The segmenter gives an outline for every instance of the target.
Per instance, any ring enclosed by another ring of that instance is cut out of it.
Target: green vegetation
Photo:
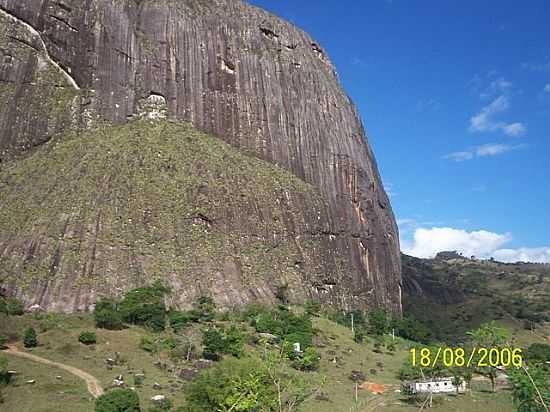
[[[95,412],[141,412],[139,397],[136,392],[129,389],[112,389],[107,392],[98,398],[95,403]]]
[[[547,412],[550,405],[550,381],[548,376],[548,372],[541,367],[531,367],[528,369],[512,369],[510,372],[510,379],[513,385],[513,394],[514,402],[517,407],[518,412]]]
[[[550,362],[550,345],[543,343],[534,343],[529,346],[525,354],[526,359],[531,363],[534,364],[538,363],[546,365]]]
[[[96,327],[111,330],[119,330],[124,327],[122,319],[122,315],[118,311],[117,304],[114,300],[107,298],[102,298],[96,303],[94,311],[94,316]]]
[[[137,325],[142,325],[154,331],[158,332],[164,330],[166,319],[166,308],[164,302],[164,296],[169,292],[169,288],[157,281],[152,285],[131,290],[125,294],[124,298],[117,307],[122,318],[125,322]]]
[[[95,332],[85,331],[79,335],[78,341],[86,345],[91,345],[97,343],[97,339],[96,334]]]
[[[220,359],[222,354],[230,354],[236,357],[242,356],[244,344],[244,337],[233,324],[227,333],[224,330],[217,327],[210,327],[202,331],[203,351],[203,357],[215,361]]]
[[[4,313],[8,315],[18,316],[23,315],[24,311],[24,304],[16,298],[10,297],[6,298],[6,297],[0,295],[0,313]]]
[[[544,321],[550,320],[550,265],[526,264],[506,264],[493,261],[481,261],[452,255],[448,258],[420,259],[402,255],[404,287],[404,312],[426,327],[424,332],[429,332],[428,339],[452,343],[458,343],[469,330],[475,329],[485,322],[494,320],[509,327],[513,325],[514,329],[520,327],[533,332],[542,325]],[[423,293],[418,293],[415,284],[421,287]]]
[[[36,332],[34,328],[30,327],[30,328],[26,329],[24,335],[23,343],[26,348],[33,348],[37,346],[38,345],[38,341]]]

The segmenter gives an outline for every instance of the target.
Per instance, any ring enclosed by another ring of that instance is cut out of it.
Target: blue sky
[[[338,70],[342,84],[359,109],[375,154],[400,227],[403,251],[425,258],[442,249],[457,249],[467,254],[482,257],[494,256],[503,261],[525,260],[550,262],[550,192],[548,182],[550,173],[550,1],[539,0],[520,3],[516,1],[426,0],[412,2],[403,0],[333,1],[253,0],[253,4],[264,8],[294,23],[312,35],[330,55]]]

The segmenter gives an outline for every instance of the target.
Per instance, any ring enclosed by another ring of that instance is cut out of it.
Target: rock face
[[[399,244],[396,224],[371,151],[355,108],[339,84],[335,70],[324,50],[304,32],[264,11],[237,0],[56,0],[0,0],[0,156],[2,164],[18,162],[46,142],[68,131],[94,127],[105,123],[120,124],[139,117],[187,120],[198,129],[219,137],[231,145],[281,167],[316,188],[325,201],[321,224],[310,235],[319,240],[321,255],[325,256],[322,269],[313,269],[308,273],[309,295],[338,305],[363,307],[381,305],[396,313],[401,312],[401,288]],[[6,262],[18,253],[12,239],[0,233],[0,256]],[[45,305],[36,296],[17,292],[31,303],[51,308],[54,300]],[[301,237],[287,221],[287,236]],[[65,310],[81,309],[70,305]],[[55,253],[51,261],[61,259]],[[304,216],[312,211],[302,210]]]

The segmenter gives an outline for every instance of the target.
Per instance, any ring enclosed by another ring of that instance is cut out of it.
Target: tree
[[[157,281],[151,285],[131,290],[125,294],[124,298],[118,306],[118,309],[124,321],[132,324],[143,325],[157,332],[164,330],[166,317],[166,309],[164,301],[165,294],[169,293],[170,289]]]
[[[519,412],[548,412],[550,404],[550,385],[547,373],[541,366],[530,366],[528,371],[526,368],[511,369],[508,374],[513,387],[513,398]]]
[[[117,311],[117,303],[113,300],[109,298],[101,298],[96,304],[94,310],[94,316],[96,327],[111,330],[118,330],[123,329],[124,325],[123,323],[121,314]]]
[[[493,322],[483,324],[477,329],[467,332],[467,335],[469,335],[474,347],[478,347],[490,349],[495,348],[503,348],[508,342],[508,332],[503,328],[499,327]],[[478,367],[480,372],[486,375],[490,379],[491,383],[492,391],[496,392],[496,383],[497,369],[492,366]]]
[[[33,348],[37,346],[38,344],[37,336],[36,332],[34,328],[30,327],[30,328],[26,329],[24,333],[24,337],[23,342],[25,347],[28,348]]]
[[[461,385],[463,381],[463,377],[457,372],[459,371],[455,371],[453,374],[452,380],[451,382],[456,388],[456,392],[458,396],[459,393],[460,385]]]
[[[224,335],[222,331],[215,327],[207,328],[202,331],[203,336],[202,337],[204,349],[203,350],[203,358],[216,361],[220,359],[220,355],[224,352],[225,346],[224,339]]]
[[[376,335],[381,335],[385,334],[388,330],[389,322],[386,313],[383,309],[377,309],[369,315],[369,321],[368,319],[369,327],[369,332]]]
[[[129,389],[113,389],[98,397],[95,403],[95,412],[141,412],[139,397],[136,392]]]
[[[248,412],[257,411],[274,411],[276,403],[276,393],[274,387],[270,383],[268,374],[262,363],[254,359],[228,359],[202,372],[189,386],[186,391],[186,407],[189,412],[233,411]]]

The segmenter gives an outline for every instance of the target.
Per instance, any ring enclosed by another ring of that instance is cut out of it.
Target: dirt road
[[[61,363],[52,361],[30,353],[24,352],[13,346],[9,346],[8,349],[2,351],[2,353],[23,358],[39,363],[51,366],[53,366],[66,371],[78,377],[86,382],[88,390],[94,398],[101,396],[104,392],[99,380],[93,376],[77,368]]]

